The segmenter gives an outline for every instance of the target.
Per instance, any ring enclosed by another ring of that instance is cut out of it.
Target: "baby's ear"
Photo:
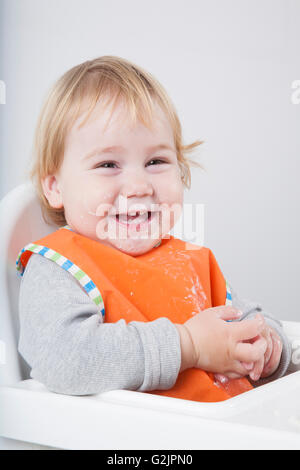
[[[56,208],[62,208],[63,206],[62,196],[57,179],[55,175],[47,175],[46,177],[41,180],[41,182],[43,189],[44,194],[48,201],[51,207]]]

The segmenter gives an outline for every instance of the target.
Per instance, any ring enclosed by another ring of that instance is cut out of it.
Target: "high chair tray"
[[[214,449],[300,449],[300,370],[269,384],[262,386],[223,402],[215,403],[201,403],[138,392],[120,390],[107,392],[94,396],[79,397],[62,395],[49,392],[43,385],[34,380],[22,381],[12,387],[0,387],[0,406],[1,412],[0,435],[4,437],[63,449]]]

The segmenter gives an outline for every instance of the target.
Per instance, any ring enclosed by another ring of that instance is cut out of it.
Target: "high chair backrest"
[[[45,223],[43,219],[41,209],[34,189],[31,183],[24,183],[8,193],[0,202],[0,226],[1,230],[0,257],[0,385],[8,385],[29,378],[29,367],[17,351],[19,332],[18,306],[19,292],[21,280],[17,273],[16,266],[16,260],[19,252],[25,245],[50,233],[56,228]]]

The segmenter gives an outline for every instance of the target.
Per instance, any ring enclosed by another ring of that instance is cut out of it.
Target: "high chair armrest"
[[[99,395],[80,397],[61,395],[49,392],[42,384],[33,380],[24,381],[10,387],[6,386],[0,387],[0,407],[1,411],[0,436],[7,438],[63,449],[227,449],[300,449],[300,429],[296,416],[289,427],[288,422],[291,413],[284,406],[279,409],[285,394],[293,389],[298,397],[300,390],[300,371],[277,381],[224,402],[216,403],[200,403],[138,392],[120,390],[103,393]],[[282,423],[281,411],[286,420]]]
[[[223,402],[215,403],[202,403],[139,392],[120,390],[112,391],[92,396],[77,397],[51,393],[40,383],[34,380],[25,380],[9,386],[0,386],[0,437],[33,443],[43,446],[65,449],[221,449],[300,449],[300,370],[289,375]],[[300,347],[300,323],[283,321],[283,327],[294,348],[294,355]],[[300,369],[297,363],[294,370]]]

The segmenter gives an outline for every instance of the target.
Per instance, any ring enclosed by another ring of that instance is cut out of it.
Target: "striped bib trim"
[[[231,290],[228,283],[227,282],[226,280],[226,300],[225,305],[230,305],[231,307],[232,303],[232,299]]]
[[[25,269],[21,261],[21,256],[25,251],[29,251],[36,254],[39,254],[50,260],[54,262],[67,271],[77,280],[91,299],[97,306],[100,310],[104,320],[105,315],[105,311],[103,299],[100,292],[95,284],[87,274],[76,265],[67,258],[51,249],[41,245],[37,245],[32,243],[28,243],[19,253],[16,262],[16,268],[20,277],[22,277],[24,273]],[[61,228],[67,228],[66,226]]]

